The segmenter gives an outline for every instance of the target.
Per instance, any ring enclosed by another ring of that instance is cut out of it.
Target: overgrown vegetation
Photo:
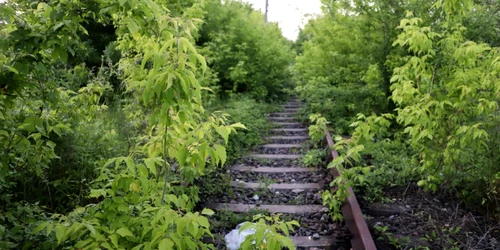
[[[245,124],[246,128],[229,137],[229,141],[227,149],[228,160],[230,163],[244,155],[247,149],[254,147],[262,143],[262,140],[271,127],[271,125],[266,118],[266,114],[271,112],[277,109],[275,105],[263,102],[258,102],[247,96],[237,95],[228,99],[214,103],[210,107],[210,109],[217,110],[222,110],[230,116],[228,121],[239,122]]]
[[[494,215],[499,215],[499,137],[498,128],[500,113],[498,102],[500,98],[499,67],[498,29],[488,27],[498,27],[498,3],[490,1],[449,1],[445,0],[427,1],[324,1],[324,15],[309,22],[302,32],[302,44],[295,69],[296,91],[308,104],[308,110],[319,114],[330,121],[337,134],[349,133],[352,138],[338,137],[336,147],[341,156],[329,165],[341,170],[343,177],[334,181],[341,187],[353,186],[364,192],[369,199],[383,199],[381,190],[385,187],[416,182],[426,190],[452,193],[462,199],[472,208]],[[345,188],[339,188],[336,194],[324,193],[325,200],[336,212],[341,204],[334,201],[341,200],[347,195]]]
[[[199,0],[182,1],[174,0],[73,1],[63,0],[37,1],[11,0],[0,4],[0,180],[0,245],[7,249],[112,248],[213,249],[212,245],[202,242],[203,237],[211,235],[208,218],[214,212],[198,208],[201,188],[212,189],[199,183],[206,178],[221,178],[220,166],[237,158],[246,150],[260,143],[260,138],[268,126],[263,114],[272,110],[268,102],[286,96],[292,79],[296,82],[295,93],[307,103],[301,114],[312,114],[311,136],[315,144],[322,140],[322,128],[329,122],[338,135],[336,147],[341,155],[328,166],[340,169],[344,177],[335,179],[338,193],[323,195],[326,204],[337,212],[349,186],[362,190],[369,200],[381,199],[383,187],[416,182],[427,190],[453,193],[477,210],[498,216],[500,195],[500,109],[500,57],[499,2],[483,0],[407,0],[385,1],[357,0],[323,1],[324,15],[311,20],[301,32],[295,45],[285,39],[276,24],[265,23],[262,13],[239,1]],[[257,217],[258,232],[285,232],[292,226],[273,218]],[[324,152],[312,149],[302,161],[305,165],[316,166]],[[290,245],[282,237],[279,242],[271,240],[277,247]],[[295,51],[299,53],[292,73],[291,66]],[[248,240],[264,241],[260,234]]]
[[[250,96],[261,101],[280,93],[287,82],[292,47],[283,37],[275,24],[266,25],[262,15],[245,5],[235,2],[158,0],[136,1],[35,1],[13,0],[0,4],[0,83],[0,146],[0,245],[5,249],[110,248],[212,249],[213,245],[202,243],[202,237],[211,235],[207,217],[213,213],[208,209],[193,210],[199,201],[197,181],[259,141],[259,133],[268,125],[261,117],[268,106],[249,98],[241,99],[237,94]],[[213,16],[220,12],[235,11],[241,14],[231,22],[227,23]],[[265,59],[271,51],[279,51],[280,55],[274,54],[273,61]],[[234,52],[218,49],[228,43]],[[251,35],[246,37],[232,36],[234,32]],[[247,128],[239,122],[249,123]],[[219,100],[226,97],[226,104]],[[248,13],[251,19],[243,18]]]
[[[267,100],[276,99],[284,95],[284,89],[290,86],[289,68],[293,55],[291,48],[292,43],[284,38],[276,23],[263,23],[263,14],[252,10],[249,4],[231,0],[227,1],[209,0],[206,4],[206,22],[202,27],[197,43],[204,46],[211,67],[218,76],[216,89],[221,97],[227,97],[228,93],[248,93],[254,98],[260,100]]]

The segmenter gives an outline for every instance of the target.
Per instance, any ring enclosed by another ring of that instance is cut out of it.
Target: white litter
[[[257,201],[261,198],[257,195],[254,195],[252,198],[253,200]]]
[[[247,222],[243,222],[243,223],[238,224],[235,229],[231,231],[224,237],[227,249],[230,250],[239,250],[241,246],[241,245],[245,240],[246,236],[250,235],[255,234],[255,230],[253,229],[249,229],[243,230],[240,234],[239,229]],[[266,230],[266,235],[269,231],[270,230]],[[264,238],[263,242],[265,243],[266,241]],[[255,245],[255,241],[251,243]],[[254,224],[255,226],[255,223],[251,223]]]
[[[230,250],[239,250],[241,245],[245,240],[246,235],[251,235],[255,233],[255,229],[251,229],[243,230],[240,234],[239,230],[244,224],[245,222],[238,224],[235,229],[230,232],[224,237],[227,249]]]

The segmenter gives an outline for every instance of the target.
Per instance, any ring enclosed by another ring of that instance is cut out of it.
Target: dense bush
[[[244,130],[240,130],[230,136],[226,150],[228,154],[228,161],[232,162],[245,154],[247,150],[262,143],[262,140],[271,125],[267,120],[265,115],[275,109],[272,105],[264,102],[258,102],[247,96],[236,95],[227,100],[221,101],[213,105],[210,109],[223,111],[229,115],[228,121],[233,122],[240,122],[247,128]]]
[[[246,3],[230,0],[231,1],[210,0],[205,3],[204,11],[206,12],[205,23],[202,27],[197,43],[205,48],[210,66],[218,75],[217,89],[220,96],[227,97],[228,93],[249,93],[254,99],[265,100],[274,99],[283,94],[283,90],[289,83],[289,68],[293,55],[291,48],[291,43],[284,38],[276,23],[265,23],[262,13],[254,10]]]
[[[328,118],[340,134],[352,120],[352,139],[340,139],[336,147],[343,155],[329,165],[343,170],[345,176],[334,181],[339,185],[365,187],[373,198],[377,196],[373,190],[392,184],[402,184],[416,180],[425,190],[451,192],[457,195],[470,205],[481,206],[489,212],[499,213],[499,136],[498,130],[500,90],[499,79],[499,52],[498,43],[495,29],[482,32],[481,25],[498,26],[497,3],[489,1],[404,1],[376,2],[362,1],[338,1],[325,3],[325,15],[310,22],[303,31],[309,38],[302,46],[303,54],[297,58],[295,77],[297,84],[296,91],[309,103],[308,108]],[[338,198],[325,194],[324,199],[338,211]],[[338,189],[337,196],[345,195],[345,189]],[[381,173],[394,173],[384,177]]]
[[[88,1],[34,1],[15,0],[0,4],[0,148],[0,249],[114,248],[209,249],[212,245],[202,242],[202,238],[210,235],[208,216],[214,213],[209,210],[193,211],[199,199],[197,180],[238,156],[247,148],[257,144],[267,124],[262,115],[270,106],[239,96],[225,103],[219,100],[218,82],[224,82],[225,76],[218,71],[235,62],[230,58],[224,59],[221,51],[217,52],[208,40],[201,49],[195,45],[195,39],[204,36],[199,32],[204,14],[213,15],[207,8],[221,8],[222,12],[232,7],[216,2],[164,0]],[[235,91],[253,94],[279,94],[287,77],[290,48],[275,25],[265,26],[257,13],[240,3],[231,4],[241,14],[236,19],[246,24],[240,28],[251,30],[259,24],[266,37],[256,31],[245,39],[230,44],[246,43],[250,61],[240,60],[233,65],[248,63],[263,73],[245,69],[256,77],[233,77],[230,81],[254,85]],[[221,29],[208,30],[212,38],[233,30],[217,22]],[[209,69],[203,53],[214,52]],[[264,59],[275,51],[281,55],[271,60]],[[253,13],[251,19],[246,19],[242,13]],[[215,96],[207,87],[214,87]],[[247,130],[238,120],[248,125]]]
[[[302,53],[296,59],[294,75],[296,90],[300,97],[305,100],[307,110],[313,113],[319,113],[326,117],[341,134],[349,131],[349,126],[356,114],[360,112],[369,113],[374,112],[378,113],[386,111],[387,107],[386,95],[384,90],[385,80],[381,70],[383,65],[372,51],[381,50],[379,43],[382,43],[382,37],[377,28],[363,25],[366,21],[364,16],[354,17],[330,14],[310,21],[302,32],[307,38],[301,47]]]

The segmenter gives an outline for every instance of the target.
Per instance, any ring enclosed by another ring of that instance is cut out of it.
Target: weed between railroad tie
[[[258,160],[257,158],[257,162],[263,165],[266,165],[271,163],[272,161],[271,159],[263,158],[259,158]]]
[[[300,194],[298,195],[291,200],[289,202],[290,205],[300,205],[305,203],[305,199],[306,200],[304,195],[302,194]]]
[[[260,197],[267,193],[271,192],[270,191],[269,187],[276,182],[276,181],[271,178],[267,177],[268,176],[264,176],[257,182],[259,183],[259,187],[254,191],[254,194]]]
[[[318,167],[322,164],[323,164],[327,153],[326,150],[322,149],[312,149],[308,151],[307,151],[303,158],[301,160],[302,164],[306,167]]]

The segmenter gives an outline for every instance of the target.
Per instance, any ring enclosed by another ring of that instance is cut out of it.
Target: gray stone
[[[312,236],[312,239],[315,240],[319,240],[320,239],[320,235],[318,233],[314,233]]]
[[[301,193],[305,191],[302,189],[293,189],[292,192],[296,194],[300,194]]]

